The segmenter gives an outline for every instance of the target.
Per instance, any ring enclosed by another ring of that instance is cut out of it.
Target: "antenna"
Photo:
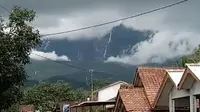
[[[93,101],[93,90],[94,92],[93,88],[94,90],[93,85],[93,74],[94,70],[93,69],[89,69],[91,80],[91,97]]]

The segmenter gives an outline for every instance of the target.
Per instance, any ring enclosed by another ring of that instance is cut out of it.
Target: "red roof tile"
[[[150,110],[150,108],[151,108],[149,103],[148,100],[145,95],[144,88],[130,86],[126,87],[124,86],[120,88],[119,91],[119,97],[120,97],[122,101],[124,106],[125,106],[126,110],[126,111],[133,112],[140,112]]]
[[[154,102],[159,90],[161,86],[163,81],[164,81],[164,78],[166,74],[166,69],[177,69],[181,67],[164,67],[160,68],[156,67],[139,67],[138,70],[138,74],[144,87],[146,94],[151,106],[153,107]]]

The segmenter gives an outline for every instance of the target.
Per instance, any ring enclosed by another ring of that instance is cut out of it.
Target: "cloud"
[[[131,55],[124,54],[120,54],[116,57],[112,57],[108,58],[108,61],[112,61],[121,62],[132,64],[140,64],[150,62],[161,62],[167,59],[191,53],[193,48],[200,43],[199,39],[200,25],[199,19],[200,17],[199,8],[200,0],[190,0],[185,3],[171,8],[156,12],[143,16],[128,20],[120,22],[126,26],[134,28],[140,30],[146,29],[159,31],[152,39],[139,43],[133,47]],[[69,30],[79,28],[113,20],[132,15],[142,12],[171,3],[177,2],[179,0],[132,0],[128,1],[116,0],[97,0],[93,1],[89,0],[61,0],[57,1],[53,0],[36,0],[32,1],[16,0],[1,0],[0,4],[10,9],[13,4],[18,4],[24,7],[27,7],[33,9],[37,12],[37,16],[36,21],[32,24],[39,29],[41,34],[51,33]],[[72,40],[82,39],[101,38],[105,33],[109,32],[112,27],[118,25],[119,23],[113,24],[87,30],[65,34],[64,35],[48,36],[44,38],[58,39],[62,39],[66,38]],[[2,11],[0,9],[0,14]]]
[[[167,60],[167,59],[171,59],[177,57],[190,54],[193,50],[200,42],[200,34],[198,34],[191,32],[179,32],[165,31],[161,31],[157,33],[151,38],[152,39],[146,40],[137,44],[132,48],[131,53],[130,55],[123,54],[116,57],[109,57],[106,62],[117,62],[126,63],[134,65],[138,65],[148,63],[153,63],[151,62],[157,63],[161,63]]]
[[[70,61],[70,59],[66,56],[65,55],[59,56],[54,52],[56,51],[49,52],[45,52],[34,50],[33,49],[30,55],[30,58],[36,60],[47,60],[47,58],[55,61]]]
[[[97,24],[102,23],[107,21],[111,21],[113,19],[107,18],[101,19],[105,16],[111,16],[114,18],[120,18],[121,16],[117,13],[113,11],[99,10],[101,11],[95,12],[89,12],[83,15],[81,15],[81,13],[74,14],[73,16],[65,18],[59,18],[59,25],[56,27],[51,27],[45,28],[47,27],[39,28],[39,29],[41,32],[41,34],[56,33],[54,32],[66,31],[75,29]],[[66,38],[70,40],[76,40],[81,38],[82,39],[100,38],[104,36],[104,34],[108,33],[113,27],[119,25],[119,23],[114,23],[101,27],[93,28],[76,32],[73,32],[68,34],[64,34],[52,36],[47,36],[43,38],[57,39],[61,39]],[[91,17],[92,19],[93,17],[97,18],[91,21]],[[80,16],[77,16],[78,15]]]
[[[148,1],[144,0],[136,1],[126,1],[126,2],[119,0],[94,0],[96,1],[86,0],[83,1],[79,0],[59,0],[58,2],[54,0],[42,0],[44,1],[36,0],[32,1],[14,0],[0,0],[0,4],[9,9],[11,9],[12,5],[18,5],[32,9],[37,12],[37,17],[33,25],[40,30],[41,34],[45,34],[49,33],[60,32],[92,25],[110,21],[124,17],[132,15],[158,7],[171,3],[176,1],[165,2],[167,0],[154,0]],[[119,23],[112,24],[101,27],[91,29],[67,34],[52,36],[48,36],[44,38],[61,39],[66,38],[72,40],[82,39],[101,38],[105,33],[109,32],[112,27],[118,25]],[[149,16],[143,17],[145,21],[139,22],[135,21],[135,19],[131,19],[129,22],[123,21],[126,25],[134,27],[141,26],[145,26],[139,24],[146,24],[145,28],[149,28],[148,24],[149,25],[154,25],[148,23],[155,23],[155,17],[150,14]],[[145,18],[149,18],[148,20]],[[161,14],[164,12],[160,13]]]

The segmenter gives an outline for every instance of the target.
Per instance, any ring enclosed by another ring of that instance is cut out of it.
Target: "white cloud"
[[[114,11],[102,10],[96,10],[98,11],[91,12],[85,13],[87,14],[82,15],[82,13],[75,13],[71,16],[69,17],[65,17],[59,18],[58,23],[59,23],[57,27],[39,28],[39,29],[41,32],[41,34],[45,34],[59,32],[73,30],[78,28],[82,28],[88,26],[94,25],[105,22],[110,21],[117,18],[121,18],[122,16],[119,15],[118,12]],[[57,39],[61,39],[66,38],[70,40],[76,40],[81,38],[82,39],[100,38],[104,36],[104,34],[108,33],[114,26],[119,25],[120,22],[116,23],[115,23],[100,27],[93,28],[85,30],[74,32],[69,33],[67,34],[63,34],[52,36],[47,36],[43,38]],[[106,16],[113,17],[111,18],[103,18]]]
[[[49,52],[45,52],[34,50],[33,49],[30,55],[30,58],[36,60],[47,60],[47,58],[55,61],[70,61],[70,60],[67,56],[63,55],[59,56],[54,52],[56,51]]]
[[[185,55],[192,53],[193,49],[199,44],[200,44],[200,34],[195,33],[191,32],[179,32],[165,31],[161,31],[157,33],[149,40],[144,41],[139,43],[132,48],[131,53],[130,55],[123,54],[116,57],[109,57],[106,62],[117,62],[126,63],[134,65],[143,64],[150,62],[161,63],[167,60],[167,59],[171,59],[177,57]]]
[[[133,47],[130,55],[125,54],[121,54],[115,57],[112,56],[107,59],[106,62],[117,62],[126,63],[134,65],[143,64],[150,62],[161,63],[167,60],[168,59],[170,59],[181,56],[191,54],[194,48],[199,44],[200,44],[200,32],[199,34],[200,25],[197,19],[200,15],[196,13],[197,9],[199,9],[198,5],[196,4],[200,2],[200,1],[194,0],[193,2],[189,1],[183,5],[170,9],[166,11],[161,11],[161,13],[154,13],[137,18],[135,20],[134,24],[132,24],[132,28],[133,27],[140,30],[145,29],[158,30],[159,32],[153,37],[149,40],[144,41],[139,43]],[[124,22],[127,26],[131,26],[131,21]]]
[[[138,44],[132,48],[132,54],[130,55],[123,54],[116,57],[112,57],[108,58],[108,61],[114,61],[127,63],[132,64],[140,64],[150,62],[160,62],[177,56],[181,56],[186,54],[191,53],[192,49],[200,43],[200,39],[199,34],[200,30],[200,24],[199,20],[200,14],[198,11],[200,10],[199,3],[200,5],[200,0],[188,0],[186,3],[167,9],[157,12],[152,13],[147,15],[124,21],[121,22],[126,26],[141,30],[146,29],[160,31],[149,41],[144,41]],[[25,7],[29,7],[37,11],[38,17],[33,25],[38,28],[42,34],[51,33],[70,30],[83,27],[101,23],[136,14],[146,11],[153,8],[158,7],[178,1],[179,0],[138,0],[140,1],[132,0],[128,1],[116,0],[97,0],[93,1],[89,0],[84,0],[84,2],[79,0],[75,0],[71,1],[67,0],[58,2],[55,2],[55,0],[45,0],[39,4],[37,0],[31,1],[9,0],[4,0],[0,3],[7,7],[12,3],[19,4]],[[114,26],[119,24],[117,23],[115,24],[107,25],[105,26],[82,31],[67,34],[45,37],[48,38],[57,39],[61,39],[66,38],[72,40],[83,39],[100,38]],[[187,40],[188,41],[187,45],[179,42],[183,40]],[[176,46],[176,50],[168,45],[172,43],[172,46]],[[138,50],[135,53],[134,50]]]

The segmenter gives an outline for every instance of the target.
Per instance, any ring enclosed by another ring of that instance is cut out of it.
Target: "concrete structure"
[[[117,95],[119,89],[122,84],[128,84],[128,83],[121,81],[117,81],[117,82],[110,84],[100,89],[96,90],[93,92],[93,96],[92,101],[89,101],[89,100],[78,104],[76,105],[71,106],[71,112],[87,112],[88,110],[92,111],[93,110],[100,110],[108,112],[113,112],[114,105],[115,103],[115,99]]]
[[[160,89],[163,85],[163,83],[167,77],[166,78],[167,74],[166,70],[170,69],[175,70],[181,68],[179,67],[138,67],[136,73],[135,78],[134,85],[122,85],[119,91],[118,95],[116,99],[116,103],[115,105],[114,112],[168,112],[169,110],[168,105],[168,98],[166,97],[162,97],[167,99],[163,99],[163,101],[162,102],[158,101],[160,102],[157,101],[158,97],[157,97],[160,93]],[[164,103],[165,103],[166,101],[166,105],[161,104]],[[167,93],[166,96],[168,96]],[[159,103],[154,103],[157,102]]]
[[[155,106],[168,106],[169,108],[169,112],[181,111],[192,112],[199,112],[199,107],[200,89],[200,63],[196,63],[198,64],[186,64],[186,65],[185,69],[169,70],[168,69],[167,74],[158,95],[156,99]]]
[[[97,101],[108,101],[116,98],[118,91],[120,87],[120,85],[124,84],[128,84],[126,82],[122,81],[118,81],[116,82],[111,84],[95,91],[93,92],[94,98],[93,99]]]

